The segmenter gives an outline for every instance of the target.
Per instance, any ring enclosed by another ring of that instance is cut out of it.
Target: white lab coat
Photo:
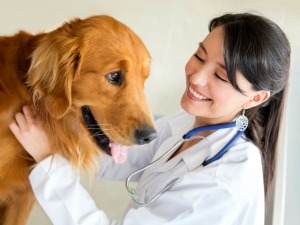
[[[137,192],[142,199],[147,200],[156,194],[174,179],[178,179],[174,185],[154,202],[146,207],[138,207],[131,203],[121,222],[111,220],[102,210],[97,208],[93,200],[79,182],[79,175],[75,173],[68,161],[59,155],[55,157],[52,163],[50,157],[41,162],[30,174],[30,181],[38,201],[44,209],[54,224],[59,225],[107,225],[112,224],[135,225],[218,225],[264,225],[264,192],[262,166],[259,150],[251,143],[241,138],[233,146],[222,158],[204,167],[200,166],[204,160],[214,156],[237,132],[236,128],[231,128],[216,131],[200,142],[170,160],[165,159],[156,166],[145,171],[141,177],[136,177],[139,182]],[[188,131],[192,128],[194,118],[183,112],[173,116],[161,119],[157,124],[158,138],[149,144],[131,149],[128,161],[122,165],[115,165],[111,159],[105,159],[102,164],[100,179],[115,179],[124,180],[132,172],[144,166],[164,153]]]

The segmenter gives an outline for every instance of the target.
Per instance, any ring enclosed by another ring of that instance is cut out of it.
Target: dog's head
[[[147,143],[156,137],[153,121],[144,93],[144,81],[148,77],[150,68],[150,55],[139,37],[126,26],[118,21],[108,16],[95,16],[83,20],[77,19],[71,21],[54,31],[43,35],[37,47],[33,53],[27,81],[32,91],[35,102],[42,102],[46,112],[53,118],[60,119],[66,117],[71,113],[76,114],[80,122],[84,121],[80,113],[84,106],[88,106],[87,110],[92,113],[87,116],[93,116],[102,131],[98,130],[103,138],[109,138],[111,142],[115,142],[125,145],[142,144]],[[101,149],[109,150],[109,143],[105,140]],[[89,124],[89,130],[94,129],[94,124]]]

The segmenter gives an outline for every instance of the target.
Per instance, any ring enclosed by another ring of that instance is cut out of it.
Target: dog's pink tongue
[[[115,163],[120,164],[124,163],[126,161],[128,153],[128,147],[117,143],[111,142],[111,150],[112,156],[114,160]]]

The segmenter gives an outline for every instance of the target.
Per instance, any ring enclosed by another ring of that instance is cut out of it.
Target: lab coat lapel
[[[202,141],[193,146],[190,150],[192,152],[184,152],[183,157],[183,159],[185,163],[189,170],[190,171],[192,171],[197,168],[201,166],[204,161],[216,155],[230,140],[236,133],[238,129],[232,128],[230,129],[224,129],[218,130],[214,132],[207,137]]]
[[[184,119],[179,121],[176,119],[168,121],[171,130],[171,134],[170,137],[165,140],[161,145],[155,155],[152,162],[156,160],[164,154],[174,146],[178,141],[182,140],[183,135],[191,129],[193,125],[194,121],[194,117],[190,116],[191,115],[186,115]],[[181,158],[176,158],[176,157],[171,160],[167,161],[173,153],[177,150],[179,146],[178,146],[163,159],[149,171],[162,172],[164,172],[172,168],[179,162]]]
[[[157,163],[157,165],[155,165],[151,171],[152,172],[164,172],[172,168],[178,163],[179,159],[175,160],[171,160],[167,161],[171,156],[178,148],[174,148],[168,155]],[[170,149],[181,139],[182,139],[181,136],[172,136],[162,144],[159,150],[155,156],[154,160],[158,159],[160,157],[166,152]]]
[[[191,171],[196,168],[202,165],[203,161],[208,157],[209,153],[209,142],[204,139],[198,143],[193,146],[189,149],[166,162],[166,160],[160,164],[160,166],[155,169],[155,172],[165,172],[172,169],[175,166],[182,160],[184,161],[189,171]],[[172,151],[175,152],[176,150]]]
[[[182,158],[186,165],[190,172],[197,168],[201,166],[202,164],[207,158],[210,152],[209,151],[209,142],[204,140],[202,140],[202,141],[191,147],[191,149],[186,151]]]

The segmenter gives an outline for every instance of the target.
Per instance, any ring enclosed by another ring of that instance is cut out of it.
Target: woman
[[[47,135],[44,131],[41,122],[35,118],[28,107],[23,107],[23,113],[16,114],[16,120],[9,126],[24,147],[38,163],[29,176],[35,195],[53,223],[61,225],[84,224],[149,224],[153,225],[166,224],[172,225],[195,224],[264,224],[264,196],[267,192],[273,177],[277,141],[281,120],[288,77],[290,58],[290,47],[286,36],[278,26],[266,18],[250,14],[226,14],[211,21],[209,25],[209,33],[186,65],[186,89],[182,97],[181,104],[184,112],[160,119],[157,123],[158,138],[149,144],[130,149],[129,161],[122,165],[116,165],[108,158],[103,161],[100,179],[126,179],[129,174],[157,159],[178,141],[184,133],[194,128],[212,125],[244,122],[242,128],[231,127],[224,129],[213,128],[207,131],[195,133],[203,138],[196,138],[179,145],[166,157],[140,175],[133,176],[139,183],[135,197],[138,203],[150,203],[143,206],[132,203],[119,223],[109,219],[104,212],[96,208],[95,203],[79,183],[79,177],[72,169],[69,162],[59,155],[52,157]],[[151,202],[162,190],[164,191],[158,198]],[[248,127],[246,127],[245,115],[248,119]],[[231,144],[228,148],[224,147],[227,143]],[[221,150],[226,152],[218,156]]]

